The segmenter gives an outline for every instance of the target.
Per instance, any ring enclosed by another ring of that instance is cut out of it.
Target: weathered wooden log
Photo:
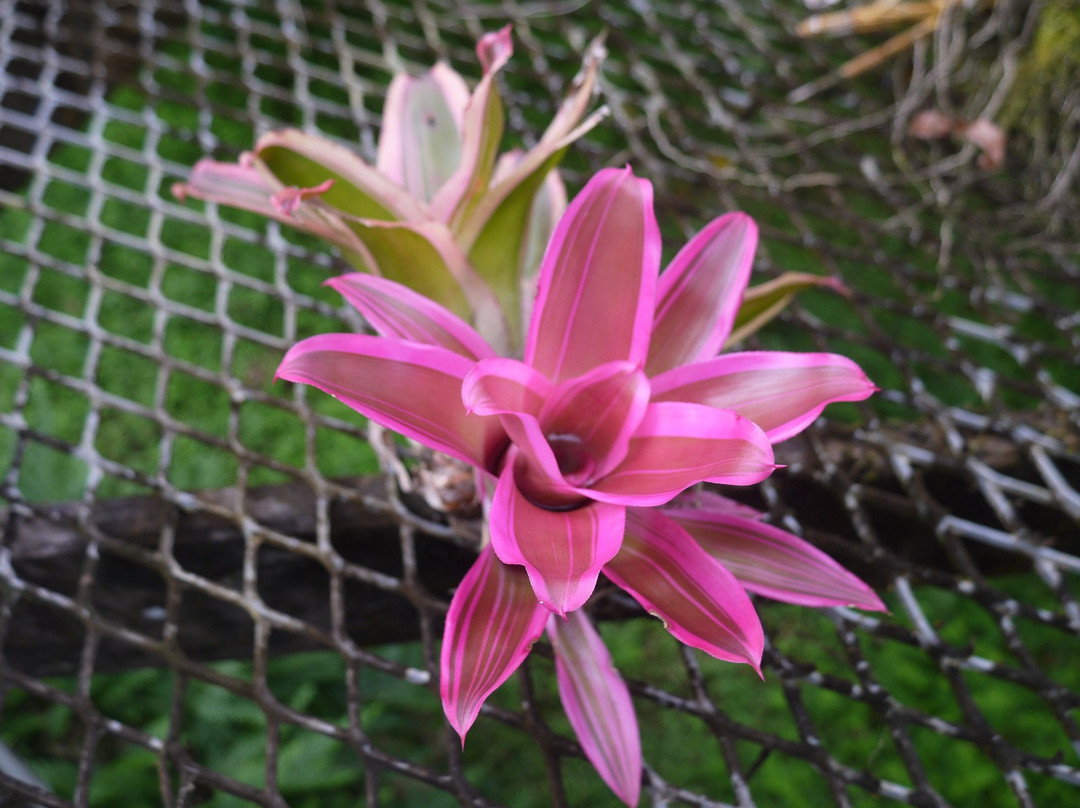
[[[410,560],[404,560],[399,517],[386,503],[386,478],[375,476],[339,481],[326,509],[330,547],[317,548],[317,496],[304,482],[249,489],[241,503],[234,489],[164,497],[146,496],[98,501],[88,514],[81,503],[0,512],[0,589],[7,610],[0,612],[0,662],[37,677],[75,672],[78,668],[89,629],[97,633],[95,672],[175,663],[176,654],[197,661],[252,657],[256,612],[264,607],[294,624],[272,623],[268,651],[282,653],[334,646],[334,628],[359,645],[415,640],[421,628],[416,609],[447,599],[476,555],[466,538],[457,542],[416,531]],[[930,423],[902,431],[879,432],[875,443],[859,441],[842,429],[820,430],[813,444],[807,434],[779,446],[776,460],[789,466],[769,480],[789,512],[796,514],[806,536],[876,588],[886,587],[901,567],[957,572],[957,561],[935,529],[941,518],[954,512],[987,524],[994,520],[965,461],[916,469],[922,508],[906,495],[889,460],[889,446],[935,447],[941,439]],[[984,442],[968,448],[985,467],[1016,477],[1031,475],[1015,445]],[[1015,572],[1020,559],[1012,552],[976,543],[965,548],[982,573]],[[867,545],[842,500],[850,484],[860,485],[860,508],[876,541]],[[630,601],[614,594],[594,604],[601,619],[619,619],[639,612]],[[1076,552],[1062,525],[1031,518],[1032,526],[1046,530],[1042,541]],[[726,490],[749,504],[768,509],[757,488]],[[337,614],[331,607],[335,575],[340,584]],[[408,504],[422,513],[427,507],[419,500]]]
[[[232,490],[192,495],[190,510],[156,495],[103,500],[88,514],[77,502],[46,507],[28,514],[0,512],[6,535],[0,550],[0,587],[10,608],[0,661],[36,677],[77,671],[89,624],[115,626],[119,631],[103,633],[93,669],[103,671],[164,664],[164,657],[177,652],[195,660],[251,657],[255,623],[246,605],[261,602],[270,610],[296,619],[296,630],[271,631],[270,652],[279,653],[326,647],[334,627],[329,564],[343,561],[341,627],[359,646],[416,639],[420,628],[412,598],[447,597],[475,556],[468,548],[418,533],[417,586],[404,581],[399,522],[388,509],[365,506],[385,494],[385,478],[374,476],[346,481],[356,496],[332,498],[328,507],[331,553],[316,550],[316,495],[301,482],[252,489],[244,499],[242,516],[229,517]],[[171,645],[162,638],[167,624],[177,631]]]

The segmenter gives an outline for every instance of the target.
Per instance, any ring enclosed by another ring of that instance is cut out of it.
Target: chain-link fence
[[[680,648],[612,591],[601,588],[594,609],[639,709],[646,762],[645,802],[656,805],[1068,805],[1080,797],[1080,277],[1075,176],[1080,167],[1080,75],[1047,47],[1046,19],[1076,17],[1075,2],[950,3],[933,34],[868,73],[795,104],[788,94],[882,41],[880,36],[798,41],[791,32],[808,11],[801,2],[531,3],[456,4],[262,0],[160,2],[0,0],[0,740],[0,805],[285,805],[600,804],[613,799],[587,765],[556,705],[552,657],[542,647],[485,708],[464,752],[442,718],[436,690],[437,643],[449,593],[474,556],[476,524],[432,513],[381,474],[362,419],[326,397],[271,380],[286,347],[313,333],[362,328],[319,283],[345,266],[311,239],[244,213],[177,202],[168,190],[201,155],[232,159],[265,130],[291,125],[343,140],[370,158],[389,75],[445,58],[475,78],[472,44],[482,32],[513,21],[517,53],[502,77],[511,130],[525,139],[542,129],[591,36],[608,31],[602,91],[612,116],[567,156],[567,178],[575,190],[594,168],[627,162],[657,185],[657,211],[670,246],[725,209],[748,210],[763,228],[757,278],[795,269],[838,276],[852,293],[810,292],[750,343],[759,347],[832,350],[853,357],[884,390],[869,403],[830,407],[826,420],[777,450],[787,467],[753,490],[730,492],[824,549],[876,586],[892,609],[884,616],[758,604],[766,630],[765,679]],[[1011,118],[1006,166],[986,171],[970,143],[910,139],[907,124],[924,108],[969,120]]]

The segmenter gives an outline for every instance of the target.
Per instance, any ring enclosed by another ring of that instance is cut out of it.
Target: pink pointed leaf
[[[562,381],[549,396],[538,417],[541,427],[552,445],[564,476],[572,484],[585,484],[606,475],[626,457],[631,437],[641,421],[649,402],[649,383],[639,366],[630,362],[609,362],[590,371],[582,376]]]
[[[196,163],[187,182],[173,184],[172,193],[182,202],[189,196],[250,211],[282,222],[319,236],[347,251],[354,252],[363,250],[362,245],[341,219],[328,210],[315,209],[310,206],[300,206],[289,212],[282,211],[272,200],[283,188],[279,182],[267,177],[251,160],[244,164],[227,163],[204,159]]]
[[[485,33],[478,41],[476,47],[477,57],[485,74],[497,71],[513,56],[512,25],[508,24],[499,30]]]
[[[554,648],[560,698],[571,725],[587,757],[603,780],[622,801],[632,808],[639,802],[642,770],[641,741],[636,717],[628,688],[616,670],[601,638],[582,609],[568,614],[565,621],[552,614],[547,622],[547,634]]]
[[[615,470],[582,492],[595,500],[649,507],[665,503],[693,484],[704,481],[735,485],[750,485],[761,481],[775,469],[772,449],[765,435],[753,422],[731,411],[684,403],[656,403],[649,406],[641,423],[631,439],[627,457]]]
[[[367,248],[377,265],[381,275],[404,285],[427,297],[461,317],[470,319],[477,330],[497,352],[505,348],[507,340],[506,327],[498,302],[491,290],[476,274],[446,226],[432,221],[409,223],[387,222],[346,218],[347,223]]]
[[[509,199],[523,183],[528,183],[532,189],[526,196],[531,199],[543,178],[557,165],[567,147],[597,125],[608,114],[605,107],[582,120],[591,102],[600,68],[606,56],[602,34],[588,44],[580,72],[574,79],[565,99],[537,145],[513,164],[513,170],[498,172],[493,178],[491,191],[460,221],[458,231],[463,243],[473,245],[483,232],[489,232],[494,228],[493,217],[504,205],[519,209],[520,205],[510,203]]]
[[[440,60],[431,69],[428,74],[432,81],[437,84],[449,111],[453,119],[456,130],[460,133],[464,125],[465,112],[471,95],[469,87],[464,78],[445,62]]]
[[[795,435],[814,421],[828,403],[839,401],[859,401],[868,397],[877,389],[854,362],[837,354],[819,353],[794,353],[777,351],[726,354],[708,361],[676,368],[653,379],[653,400],[692,402],[709,406],[735,410],[761,427],[773,444]]]
[[[622,540],[625,509],[620,506],[585,501],[580,506],[561,510],[547,510],[531,503],[517,487],[511,458],[496,487],[489,517],[492,547],[503,563],[524,565],[538,599],[556,614],[563,615],[583,605],[594,589],[600,569],[617,553]]]
[[[525,153],[521,148],[513,148],[498,155],[491,180],[492,185],[496,185],[511,174],[516,166],[519,164]]]
[[[466,733],[474,722],[484,701],[519,667],[542,632],[549,612],[538,603],[526,576],[520,569],[506,566],[497,559],[489,544],[461,582],[449,606],[440,660],[440,695],[447,718],[464,742]]]
[[[798,272],[786,272],[776,278],[746,290],[734,322],[733,328],[725,343],[725,347],[729,347],[739,342],[757,331],[783,311],[792,301],[798,292],[815,287],[826,287],[845,295],[850,293],[840,282],[833,278]]]
[[[752,219],[744,213],[730,213],[715,220],[705,227],[681,250],[668,268],[661,274],[658,286],[656,310],[646,369],[650,376],[684,364],[710,358],[718,353],[729,335],[748,282],[759,232]]]
[[[492,187],[454,222],[454,229],[463,244],[479,251],[484,240],[497,237],[500,223],[517,222],[518,226],[510,229],[518,231],[528,205],[520,202],[521,198],[531,200],[543,180],[559,163],[570,145],[597,126],[608,114],[607,107],[601,107],[578,125],[558,138],[544,138],[515,165],[513,170],[493,178]]]
[[[256,155],[279,182],[284,186],[314,187],[330,179],[335,183],[322,197],[327,204],[349,215],[368,219],[420,221],[428,217],[425,207],[408,192],[349,150],[329,140],[292,129],[268,133],[259,139],[255,148]]]
[[[681,525],[709,555],[719,561],[750,591],[781,601],[815,607],[846,605],[882,612],[886,608],[871,588],[820,550],[800,538],[769,524],[732,515],[699,510],[664,509],[663,513]]]
[[[494,356],[494,351],[473,328],[446,309],[422,295],[403,285],[387,279],[360,273],[352,273],[330,279],[326,284],[337,291],[358,310],[380,335],[428,345],[438,345],[473,360]]]
[[[299,188],[292,186],[284,188],[273,195],[270,201],[275,210],[281,215],[290,217],[294,216],[301,203],[308,199],[316,199],[327,192],[333,186],[334,180],[330,179],[317,186],[309,188]]]
[[[627,514],[626,533],[620,552],[604,569],[605,575],[630,594],[650,613],[660,618],[673,636],[692,647],[700,649],[722,660],[747,663],[759,671],[764,642],[762,627],[753,606],[743,588],[731,573],[706,553],[683,528],[654,509],[630,508]]]
[[[558,143],[577,128],[592,101],[600,69],[607,55],[605,44],[606,33],[602,33],[587,44],[581,68],[575,77],[559,109],[541,138],[541,143]]]
[[[387,94],[378,147],[376,167],[379,172],[396,182],[424,202],[430,202],[438,189],[450,177],[461,161],[461,129],[469,92],[465,80],[444,62],[439,61],[425,76],[417,78],[402,74],[395,75]]]
[[[487,188],[494,169],[497,151],[503,135],[504,117],[502,103],[494,83],[495,74],[504,66],[513,53],[511,26],[507,25],[499,31],[484,36],[478,44],[477,50],[484,68],[484,74],[474,91],[466,107],[462,127],[460,161],[453,173],[434,195],[431,205],[432,215],[439,221],[455,224],[462,214]]]
[[[442,347],[415,344],[394,339],[351,334],[327,334],[304,339],[289,350],[278,369],[277,377],[315,386],[380,424],[478,467],[493,470],[508,444],[506,435],[497,419],[468,414],[460,400],[461,385],[473,362]]]
[[[529,366],[517,360],[503,357],[494,357],[478,362],[465,379],[462,389],[462,398],[469,411],[482,415],[496,415],[514,412],[537,416],[547,398],[553,390],[553,386],[546,378]]]
[[[572,203],[558,225],[540,269],[537,300],[525,348],[525,360],[555,382],[581,375],[607,362],[624,360],[643,363],[648,347],[660,253],[660,236],[652,208],[652,186],[646,181],[637,179],[627,170],[605,169],[593,177]]]
[[[606,113],[605,109],[595,113],[561,140],[553,143],[542,142],[525,155],[514,171],[477,199],[476,204],[454,223],[455,232],[477,270],[499,293],[506,311],[525,310],[521,322],[528,322],[535,288],[531,282],[525,291],[520,291],[521,273],[527,265],[529,273],[535,272],[550,238],[546,230],[542,231],[547,237],[531,229],[536,226],[537,201],[570,144],[592,129]],[[565,189],[560,189],[556,214],[543,213],[553,228],[565,209]],[[508,255],[529,255],[527,264],[513,264],[504,259]],[[514,332],[521,330],[513,321],[513,315],[509,314]]]
[[[725,515],[736,516],[751,520],[756,520],[764,518],[765,514],[749,506],[730,498],[700,487],[695,487],[684,492],[670,502],[669,508],[686,510],[709,511]]]
[[[559,180],[549,181],[570,144],[595,127],[608,111],[601,109],[582,122],[582,117],[591,101],[598,72],[604,56],[603,46],[598,39],[588,47],[583,67],[568,96],[538,144],[521,158],[504,164],[507,170],[495,172],[490,187],[456,215],[452,223],[456,234],[478,272],[497,291],[514,334],[521,332],[520,322],[528,322],[533,296],[532,283],[524,290],[520,289],[522,279],[536,271],[555,224],[566,207],[565,192]],[[506,261],[506,255],[521,256],[517,265]],[[517,320],[518,309],[524,309],[522,320]],[[552,200],[550,204],[543,201],[545,195]]]

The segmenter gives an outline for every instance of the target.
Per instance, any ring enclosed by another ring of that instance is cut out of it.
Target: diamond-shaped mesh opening
[[[749,211],[763,228],[755,279],[793,270],[839,277],[851,294],[813,290],[747,343],[749,348],[838,351],[858,361],[883,391],[866,403],[830,406],[823,421],[777,449],[787,467],[753,490],[728,492],[824,549],[883,593],[887,615],[757,604],[768,636],[763,683],[750,671],[685,650],[613,590],[602,590],[594,610],[641,719],[649,805],[1070,805],[1080,792],[1080,416],[1080,265],[1076,264],[1079,79],[1075,59],[1038,60],[1071,8],[1067,1],[950,4],[936,33],[868,73],[795,104],[788,95],[884,41],[888,34],[797,41],[792,33],[807,6],[795,0],[606,4],[219,1],[204,3],[0,0],[0,741],[0,796],[42,805],[613,805],[614,799],[584,758],[557,700],[551,651],[544,644],[486,706],[463,751],[443,719],[436,688],[438,644],[448,596],[475,556],[476,523],[437,515],[384,477],[388,446],[370,444],[366,421],[331,398],[271,380],[284,351],[303,336],[364,327],[322,283],[346,265],[316,240],[241,211],[176,200],[168,190],[203,155],[232,160],[262,132],[290,124],[372,155],[390,76],[444,58],[472,80],[479,75],[471,47],[479,34],[513,21],[517,54],[500,77],[511,143],[527,145],[546,124],[589,39],[606,29],[609,54],[600,88],[612,116],[569,151],[564,166],[573,190],[597,167],[629,163],[654,182],[667,257],[708,219],[729,208]],[[1006,124],[1010,142],[1004,170],[982,170],[975,146],[906,136],[913,114],[935,108]]]

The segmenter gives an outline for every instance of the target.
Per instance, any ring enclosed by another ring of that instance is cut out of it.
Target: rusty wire
[[[0,551],[0,732],[14,692],[71,714],[80,730],[63,753],[79,763],[75,787],[59,796],[0,772],[0,804],[90,805],[98,769],[120,746],[148,750],[158,772],[162,805],[182,806],[229,794],[250,805],[287,805],[277,776],[282,734],[296,730],[332,739],[362,770],[367,804],[392,804],[403,793],[478,805],[509,801],[465,765],[486,753],[475,740],[464,755],[441,721],[425,729],[434,751],[412,758],[364,726],[365,675],[399,679],[430,704],[446,597],[470,560],[476,525],[433,513],[385,477],[344,477],[332,457],[366,450],[364,424],[302,392],[268,386],[277,357],[300,337],[331,328],[359,328],[316,283],[343,267],[338,258],[272,224],[180,204],[167,191],[202,154],[231,159],[259,132],[289,124],[343,139],[370,158],[388,75],[444,57],[475,77],[470,45],[481,32],[513,20],[518,51],[502,82],[515,132],[539,131],[590,38],[606,29],[610,54],[602,89],[613,116],[568,156],[568,179],[577,187],[591,169],[627,161],[653,181],[669,247],[723,209],[748,209],[762,226],[759,278],[793,268],[835,274],[853,290],[850,298],[809,294],[752,344],[841,351],[860,361],[884,389],[875,401],[848,409],[777,450],[787,468],[742,497],[845,562],[890,597],[891,614],[868,616],[837,608],[799,630],[789,611],[758,601],[767,630],[766,685],[782,693],[787,732],[722,695],[731,667],[679,650],[680,678],[626,670],[647,733],[662,731],[667,713],[723,761],[726,782],[679,782],[664,773],[679,744],[647,743],[646,803],[769,806],[767,780],[807,766],[835,805],[1049,805],[1080,788],[1080,690],[1073,672],[1080,647],[1080,317],[1076,190],[1078,98],[1063,107],[1061,136],[1049,152],[1017,141],[1003,172],[980,170],[973,146],[910,141],[906,122],[927,106],[992,118],[1010,92],[1043,4],[1001,1],[990,11],[953,10],[935,37],[880,70],[798,106],[783,101],[790,90],[868,47],[867,39],[796,43],[791,32],[806,8],[793,2],[547,3],[165,2],[0,0]],[[541,647],[518,678],[516,694],[486,707],[479,726],[502,724],[530,737],[553,805],[577,803],[580,749],[553,720],[550,655]],[[265,777],[253,786],[190,751],[183,707],[192,683],[208,683],[258,707],[265,720]],[[313,715],[280,702],[267,673],[272,655],[330,649],[345,660],[345,715]],[[172,700],[161,736],[114,720],[91,697],[95,676],[145,666],[172,675]],[[1012,723],[980,700],[985,681],[1019,689],[1062,740],[1056,748],[1025,748]],[[836,730],[815,717],[821,700],[838,699],[894,762],[837,755]],[[965,757],[927,756],[927,736],[989,759],[998,776],[969,795],[951,786]],[[291,423],[303,450],[288,459],[245,426],[251,407],[267,408]],[[880,666],[883,648],[901,648],[924,689],[953,699],[947,715],[897,690],[904,673]],[[234,457],[233,478],[203,485],[176,472],[182,453]],[[52,462],[82,468],[86,481],[62,503],[33,489]],[[146,458],[114,457],[109,440],[114,425],[144,424],[155,447]],[[205,418],[191,417],[170,392],[177,378],[206,391]],[[52,399],[86,412],[77,431],[52,428],[42,409]],[[103,365],[122,362],[149,384],[102,387]],[[206,299],[175,298],[173,278],[186,272],[206,281]],[[79,363],[54,361],[49,346],[62,337],[86,344]],[[979,613],[986,634],[956,636],[958,603]],[[175,351],[175,329],[206,334],[203,352]],[[602,590],[596,614],[624,618],[635,611]],[[49,288],[75,283],[75,308],[50,308]],[[244,301],[270,307],[272,322],[251,319]],[[247,676],[213,663],[218,658],[248,661]],[[414,659],[386,650],[411,641]],[[60,187],[83,202],[56,204]],[[119,256],[142,270],[119,273]]]

